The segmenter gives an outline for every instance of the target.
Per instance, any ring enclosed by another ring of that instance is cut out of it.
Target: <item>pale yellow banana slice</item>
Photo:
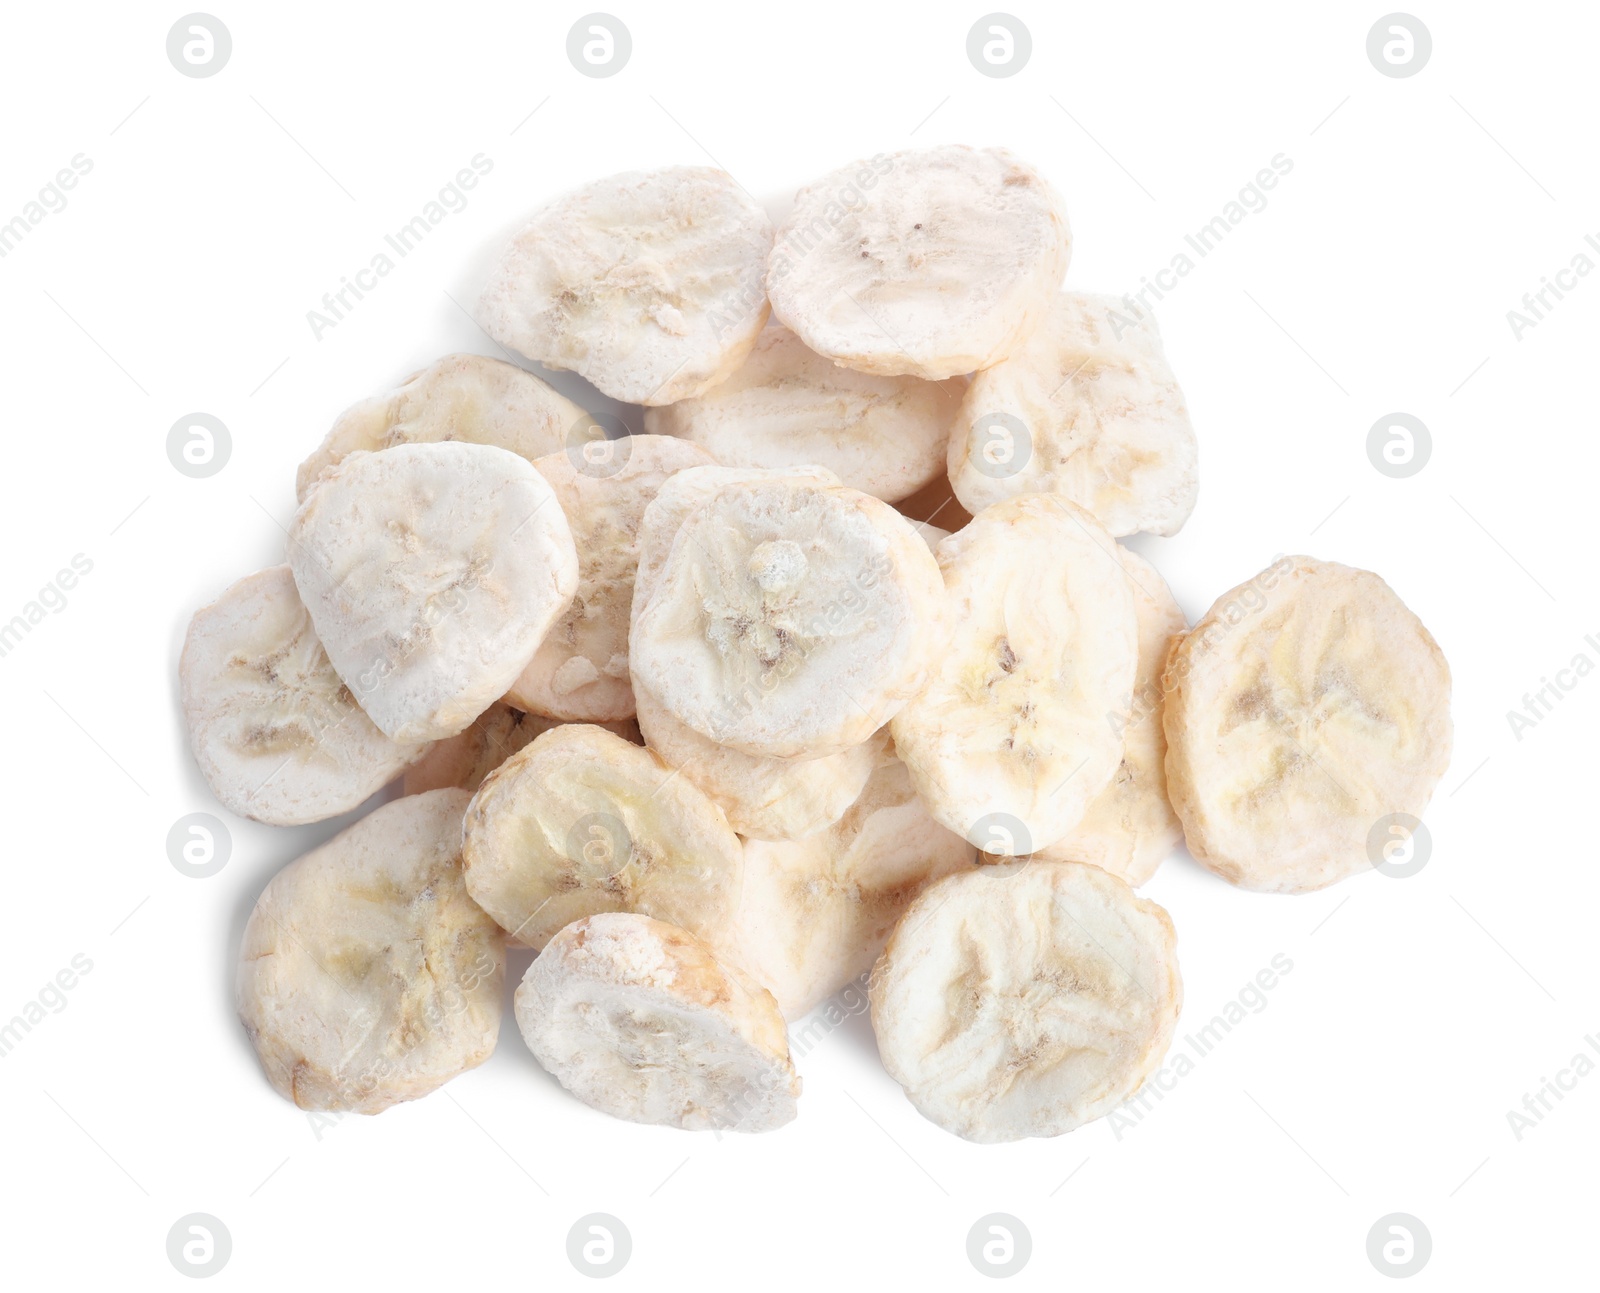
[[[528,662],[578,586],[578,564],[569,527],[550,486],[527,460],[503,448],[463,443],[424,443],[351,454],[325,472],[296,513],[289,531],[288,558],[301,597],[333,665],[374,723],[393,739],[407,743],[456,735],[504,693]]]
[[[504,361],[468,354],[451,354],[410,376],[392,391],[360,401],[341,414],[319,448],[302,463],[297,474],[297,497],[302,501],[321,472],[356,450],[377,451],[406,443],[456,441],[495,445],[531,460],[563,449],[576,430],[581,439],[590,415],[533,374]]]
[[[1394,833],[1408,838],[1448,765],[1452,741],[1449,667],[1430,633],[1381,578],[1372,573],[1302,556],[1284,558],[1217,601],[1173,651],[1167,667],[1164,716],[1168,788],[1192,856],[1230,882],[1251,890],[1297,893],[1321,888],[1387,860]]]
[[[431,744],[424,755],[404,773],[403,794],[412,795],[435,789],[451,787],[475,791],[490,772],[544,732],[562,725],[561,721],[518,711],[498,702],[483,713],[464,732]],[[633,744],[644,744],[638,726],[632,719],[596,724]]]
[[[540,1063],[583,1102],[600,1111],[632,1121],[695,1130],[770,1131],[793,1120],[802,1083],[791,1064],[783,1020],[771,995],[714,956],[711,948],[682,929],[640,914],[608,913],[583,918],[558,931],[529,968],[515,995],[516,1018],[524,1039]]]
[[[632,404],[658,405],[696,396],[734,372],[748,355],[769,314],[762,279],[773,233],[765,211],[724,172],[704,166],[617,174],[577,189],[540,208],[501,252],[478,303],[477,320],[496,342],[551,367],[576,371],[609,396]]]
[[[1107,872],[1085,864],[1037,861],[963,871],[928,886],[903,915],[872,975],[871,1014],[882,1061],[919,1111],[937,1125],[970,1141],[989,1143],[1063,1134],[1110,1112],[1137,1091],[1168,1050],[1182,1002],[1175,933],[1167,913]]]
[[[933,817],[983,850],[1016,856],[1034,852],[1060,840],[1080,822],[1089,804],[1108,784],[1122,757],[1122,738],[1113,721],[1133,687],[1138,659],[1134,600],[1113,541],[1089,514],[1060,498],[1026,494],[988,509],[939,546],[939,558],[949,598],[949,627],[930,683],[890,724],[897,750]]]
[[[419,1098],[490,1057],[498,1036],[504,969],[504,934],[468,896],[460,868],[462,814],[471,796],[461,790],[440,790],[387,803],[278,873],[262,892],[246,926],[239,956],[236,995],[238,1013],[274,1089],[302,1108],[375,1114],[398,1102]]]
[[[1012,353],[1044,317],[1068,267],[1072,241],[1065,206],[1039,173],[1002,149],[953,146],[902,152],[853,163],[799,190],[793,211],[777,231],[765,281],[774,314],[813,350],[861,372],[940,379],[992,366]]]
[[[519,944],[538,949],[562,926],[581,917],[608,911],[637,911],[680,925],[716,946],[724,945],[738,899],[742,861],[741,845],[718,807],[652,753],[593,725],[564,725],[548,731],[500,765],[479,787],[464,820],[465,879],[472,896]]]

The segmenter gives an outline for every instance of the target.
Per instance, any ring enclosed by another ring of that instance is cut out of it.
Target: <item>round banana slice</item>
[[[180,661],[182,701],[194,756],[214,796],[232,813],[274,825],[295,825],[324,820],[356,807],[423,755],[425,746],[395,743],[374,726],[335,671],[314,631],[287,564],[263,570],[237,581],[191,619]]]
[[[1158,571],[1139,555],[1118,544],[1118,553],[1133,596],[1138,638],[1138,663],[1134,690],[1112,717],[1122,736],[1122,759],[1109,784],[1089,805],[1078,825],[1059,841],[1036,851],[1035,856],[1047,860],[1077,861],[1096,865],[1135,886],[1143,885],[1183,839],[1181,826],[1168,800],[1164,765],[1166,742],[1162,724],[1163,699],[1161,677],[1172,641],[1187,630],[1186,618]]]
[[[521,712],[496,702],[463,732],[432,744],[422,758],[406,771],[401,787],[407,796],[450,786],[474,792],[491,771],[544,732],[561,725],[561,721]],[[632,719],[596,724],[633,744],[644,744],[638,726]]]
[[[973,517],[956,499],[947,473],[943,473],[915,494],[896,502],[896,510],[913,522],[933,525],[949,533],[959,532]]]
[[[891,502],[916,492],[945,471],[948,439],[967,383],[960,377],[932,383],[915,377],[882,377],[845,369],[810,350],[790,330],[774,324],[764,330],[742,368],[701,396],[644,412],[647,432],[680,437],[704,447],[717,462],[737,467],[788,468],[818,463],[832,470],[845,485]]]
[[[634,618],[630,653],[636,677],[675,718],[719,744],[769,758],[818,758],[863,743],[921,688],[940,635],[944,596],[938,566],[915,530],[886,503],[848,488],[787,479],[725,486],[679,528],[658,580]]]
[[[1168,364],[1153,315],[1109,296],[1061,293],[1044,323],[1014,355],[973,377],[949,443],[948,472],[956,496],[971,513],[1023,492],[1054,492],[1091,511],[1114,536],[1146,531],[1169,536],[1181,528],[1194,507],[1198,490],[1197,445],[1184,396]]]
[[[332,664],[373,722],[395,741],[412,742],[454,736],[501,696],[529,662],[542,639],[572,598],[578,583],[578,563],[569,526],[550,486],[528,461],[505,449],[466,443],[404,444],[379,453],[353,453],[323,474],[290,523],[288,557],[296,585]]]
[[[516,1018],[524,1039],[538,1061],[581,1101],[600,1111],[632,1121],[694,1130],[771,1131],[794,1119],[802,1084],[791,1063],[783,1019],[771,995],[719,960],[705,944],[683,930],[640,914],[608,913],[587,917],[561,928],[531,965],[515,995]]]
[[[1319,889],[1385,860],[1393,838],[1409,836],[1449,763],[1452,740],[1450,673],[1442,652],[1420,621],[1376,574],[1302,556],[1286,557],[1220,599],[1173,651],[1166,670],[1164,718],[1168,788],[1191,854],[1208,868],[1246,890],[1293,893]]]
[[[696,445],[667,436],[639,435],[601,442],[608,452],[604,460],[592,460],[578,452],[552,454],[534,463],[554,491],[569,524],[579,557],[578,591],[506,695],[507,702],[520,709],[570,721],[617,721],[633,716],[634,706],[627,656],[639,527],[644,511],[662,484],[678,470],[714,464],[710,455]]]
[[[897,751],[934,818],[981,849],[1016,857],[1058,842],[1080,822],[1090,802],[1107,786],[1122,757],[1122,738],[1113,721],[1134,686],[1138,651],[1134,599],[1114,542],[1089,514],[1060,498],[1026,494],[988,509],[939,547],[949,601],[949,626],[929,685],[894,718],[891,729]]]
[[[798,192],[792,213],[777,231],[765,282],[773,313],[813,350],[859,372],[938,380],[988,367],[1010,355],[1044,318],[1069,266],[1071,239],[1065,207],[1057,194],[1034,170],[1004,150],[951,146],[879,156],[837,170]]]
[[[297,497],[301,502],[321,472],[356,450],[377,451],[406,443],[458,441],[498,446],[531,460],[562,449],[575,428],[587,426],[591,416],[532,373],[502,361],[471,354],[452,354],[411,375],[397,389],[358,402],[341,414],[319,448],[302,463],[297,474]]]
[[[719,808],[649,751],[592,725],[566,725],[550,730],[500,765],[479,787],[464,818],[465,881],[474,899],[519,943],[537,950],[570,921],[601,912],[638,911],[681,926],[717,947],[725,939],[738,899],[742,861],[740,844]]]
[[[764,210],[724,172],[704,166],[617,174],[566,194],[541,208],[500,253],[478,305],[477,320],[496,342],[551,367],[576,371],[609,396],[630,403],[656,406],[695,396],[726,378],[746,359],[769,314],[762,279],[773,231]]]
[[[237,1011],[273,1087],[301,1108],[376,1114],[398,1102],[419,1098],[489,1058],[497,1042],[504,975],[504,935],[468,896],[460,868],[462,814],[471,796],[461,790],[439,790],[385,804],[278,873],[262,893],[246,925],[239,957],[236,991]]]
[[[794,1020],[871,969],[899,917],[928,882],[974,864],[974,847],[934,821],[917,798],[904,765],[894,759],[874,773],[860,796],[836,824],[800,842],[745,841],[743,896],[739,912],[740,963],[774,995],[785,1017]]]
[[[1172,1039],[1182,1001],[1174,928],[1166,912],[1099,868],[1072,862],[1035,862],[963,871],[926,887],[902,917],[872,975],[871,1015],[882,1061],[920,1113],[941,1127],[972,1142],[991,1143],[1062,1134],[1109,1113],[1134,1093],[1161,1062]]]

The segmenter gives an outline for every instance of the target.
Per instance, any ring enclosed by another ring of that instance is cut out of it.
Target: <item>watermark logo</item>
[[[193,1213],[180,1218],[174,1223],[167,1236],[167,1253],[172,1264],[181,1274],[193,1278],[204,1278],[216,1274],[226,1266],[232,1251],[231,1233],[219,1219],[209,1214]]]
[[[231,57],[231,33],[219,18],[204,13],[192,13],[177,20],[167,34],[166,49],[169,60],[178,72],[192,78],[207,78],[221,71]]]
[[[1403,1213],[1394,1213],[1378,1218],[1367,1235],[1367,1253],[1372,1264],[1381,1274],[1393,1278],[1403,1278],[1416,1274],[1426,1265],[1431,1255],[1431,1236],[1426,1226],[1416,1217]]]
[[[566,49],[569,60],[578,72],[592,78],[606,78],[617,74],[625,67],[631,55],[631,36],[627,27],[616,17],[603,13],[591,13],[577,20],[567,34]]]
[[[565,450],[570,464],[579,474],[595,479],[608,479],[620,473],[626,466],[631,456],[633,444],[631,433],[625,422],[612,413],[586,414],[572,425],[566,434]]]
[[[1409,878],[1422,870],[1431,857],[1431,836],[1420,819],[1408,813],[1395,812],[1378,819],[1370,829],[1367,841],[1369,860],[1375,870],[1392,878]]]
[[[568,1257],[575,1269],[591,1278],[604,1278],[617,1274],[626,1266],[632,1251],[631,1235],[624,1223],[610,1214],[594,1213],[580,1218],[569,1230],[566,1243]]]
[[[980,1273],[993,1278],[1005,1278],[1020,1272],[1026,1265],[1031,1255],[1031,1234],[1023,1221],[1009,1214],[995,1213],[979,1218],[969,1230],[966,1246],[969,1260]]]
[[[1008,479],[1026,467],[1031,458],[1031,435],[1026,425],[1014,415],[1004,412],[992,412],[981,416],[972,423],[969,431],[968,456],[974,467],[982,474],[997,479]]]
[[[632,857],[632,839],[621,820],[608,813],[590,813],[581,818],[569,831],[566,842],[567,856],[582,877],[590,883],[610,879],[626,868]]]
[[[1393,412],[1377,420],[1369,430],[1366,440],[1366,451],[1370,462],[1377,471],[1390,478],[1401,479],[1416,475],[1425,467],[1431,456],[1431,435],[1423,422],[1414,416],[1403,412]]]
[[[216,475],[225,467],[231,455],[231,435],[221,420],[207,413],[196,412],[184,415],[173,424],[166,437],[166,450],[169,461],[179,473],[191,478],[200,479]]]
[[[167,838],[167,850],[170,862],[180,873],[191,878],[201,879],[216,875],[225,867],[231,855],[231,836],[225,824],[213,815],[197,811],[177,820],[170,829]]]
[[[966,44],[968,58],[979,73],[992,78],[1010,77],[1021,71],[1029,61],[1032,47],[1030,31],[1020,19],[1006,13],[991,13],[979,19],[969,31]]]
[[[1392,13],[1381,18],[1373,25],[1367,36],[1366,47],[1369,60],[1378,72],[1392,78],[1407,78],[1420,72],[1429,61],[1432,45],[1430,32],[1420,19],[1406,13]]]

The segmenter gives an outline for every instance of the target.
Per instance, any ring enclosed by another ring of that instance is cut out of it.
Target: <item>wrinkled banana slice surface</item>
[[[873,974],[870,1009],[881,1058],[920,1113],[936,1124],[968,1140],[988,1143],[1062,1134],[1116,1109],[1159,1066],[1172,1038],[1182,1001],[1174,928],[1166,912],[1106,872],[1085,864],[1035,861],[964,871],[928,886],[904,914]]]
[[[419,1098],[490,1057],[498,1036],[504,969],[504,935],[468,896],[460,868],[462,814],[470,797],[464,790],[441,790],[389,802],[279,872],[263,891],[246,926],[239,957],[236,996],[238,1012],[274,1089],[302,1108],[377,1113],[398,1102]]]
[[[561,721],[518,711],[498,702],[483,713],[463,732],[432,744],[403,777],[403,793],[409,795],[450,786],[474,792],[491,771],[544,732],[562,725]],[[597,725],[634,744],[644,743],[636,723],[629,719]]]

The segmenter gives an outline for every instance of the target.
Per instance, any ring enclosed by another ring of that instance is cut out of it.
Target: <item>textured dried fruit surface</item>
[[[785,479],[725,486],[683,523],[642,605],[637,592],[630,653],[635,675],[675,718],[719,744],[769,758],[815,758],[845,750],[868,739],[920,688],[937,645],[944,595],[937,565],[917,532],[886,503],[842,487]]]
[[[1371,834],[1390,813],[1420,817],[1449,762],[1452,740],[1450,672],[1441,650],[1420,621],[1378,575],[1307,557],[1286,557],[1220,599],[1173,651],[1166,673],[1167,784],[1191,853],[1208,868],[1246,889],[1293,893],[1319,889],[1384,860],[1369,853]]]
[[[319,448],[302,463],[297,474],[297,497],[302,501],[320,473],[354,451],[377,451],[406,443],[459,441],[498,446],[531,460],[562,449],[574,427],[586,425],[590,415],[536,376],[507,362],[470,354],[452,354],[413,374],[394,390],[358,402],[341,414]]]
[[[742,860],[739,842],[723,815],[688,779],[676,774],[650,752],[595,726],[574,724],[551,729],[501,765],[481,784],[466,814],[464,836],[465,880],[474,898],[516,941],[539,950],[558,929],[581,917],[608,911],[637,911],[681,926],[716,946],[724,940],[738,897]]]
[[[302,1108],[377,1113],[396,1103],[420,1097],[490,1057],[498,1036],[504,969],[503,933],[468,897],[460,867],[461,818],[470,796],[460,790],[441,790],[388,803],[280,871],[263,891],[246,926],[239,957],[236,996],[238,1012],[274,1089]]]
[[[1110,1112],[1136,1091],[1167,1053],[1182,1003],[1175,934],[1168,913],[1101,869],[1077,863],[1031,862],[961,872],[928,886],[903,916],[872,976],[872,1021],[883,1063],[924,1117],[967,1140],[988,1143],[1062,1134]]]
[[[790,1062],[784,1022],[771,995],[716,959],[709,947],[682,929],[641,915],[613,913],[584,918],[560,930],[530,967],[515,995],[516,1017],[524,1039],[541,1064],[578,1098],[602,1112],[637,1122],[686,1128],[758,1132],[776,1129],[795,1118],[801,1083]]]
[[[1141,531],[1176,534],[1193,510],[1198,490],[1197,445],[1184,396],[1168,364],[1153,315],[1117,298],[1062,292],[1045,322],[1014,355],[973,377],[949,442],[948,473],[959,501],[973,513],[1020,492],[1052,491],[1092,512],[1114,536]]]
[[[666,436],[640,435],[605,442],[610,456],[598,464],[575,452],[562,452],[539,460],[535,465],[553,489],[571,529],[579,560],[579,581],[575,595],[505,697],[516,708],[570,721],[617,721],[633,716],[634,704],[628,665],[628,639],[638,554],[638,532],[645,509],[665,481],[684,468],[714,465],[711,456],[698,446]]]
[[[1068,267],[1072,241],[1063,202],[1037,172],[1004,150],[952,146],[880,156],[841,168],[799,191],[792,213],[777,231],[766,280],[773,313],[813,350],[858,371],[886,375],[909,374],[937,380],[989,367],[1012,353],[1044,317]]]
[[[480,299],[476,319],[498,343],[551,367],[575,370],[612,398],[645,405],[665,404],[698,395],[739,368],[769,316],[761,280],[773,234],[765,212],[725,172],[701,166],[617,174],[577,189],[540,208],[501,252]]]
[[[820,464],[835,473],[843,484],[891,502],[915,493],[946,471],[946,446],[966,384],[962,377],[934,383],[917,378],[877,376],[844,368],[813,352],[785,327],[774,325],[765,328],[746,362],[726,380],[698,397],[645,412],[645,429],[651,433],[681,437],[705,448],[718,463],[736,467],[783,468]]]
[[[461,731],[502,695],[524,668],[578,586],[578,564],[569,527],[549,485],[527,460],[501,448],[461,443],[403,445],[378,453],[353,453],[323,475],[290,524],[288,556],[298,590],[336,670],[376,725],[395,740],[410,742],[448,737]]]
[[[424,754],[424,746],[392,742],[366,716],[335,671],[315,633],[286,564],[245,576],[196,613],[190,624],[180,662],[182,701],[194,756],[212,792],[228,811],[273,825],[291,825],[319,821],[355,808]]]
[[[561,721],[521,712],[498,702],[483,713],[464,732],[431,744],[424,755],[405,773],[402,792],[408,795],[449,787],[475,791],[491,771],[544,732],[561,725]],[[644,743],[636,723],[629,719],[597,725],[634,744]]]
[[[897,750],[933,817],[983,850],[1018,855],[1044,848],[1071,832],[1116,770],[1122,754],[1122,739],[1111,720],[1133,688],[1138,659],[1133,596],[1110,536],[1087,513],[1062,499],[1026,494],[987,510],[939,546],[948,597],[948,628],[931,681],[894,719],[891,729]]]

